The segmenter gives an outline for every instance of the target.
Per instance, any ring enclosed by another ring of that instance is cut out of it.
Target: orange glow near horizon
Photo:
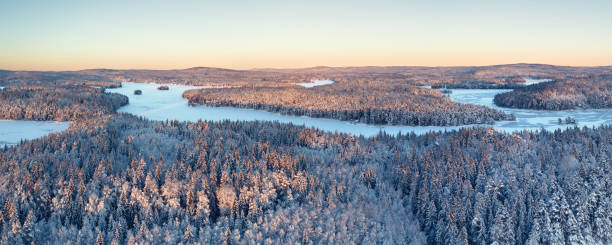
[[[84,57],[57,57],[42,55],[37,58],[24,56],[0,60],[0,69],[16,70],[60,71],[105,68],[110,69],[156,69],[160,70],[179,69],[202,66],[235,69],[276,68],[301,68],[319,66],[341,67],[352,66],[479,66],[521,63],[530,63],[572,66],[607,66],[612,64],[612,55],[602,55],[595,53],[567,54],[555,53],[542,54],[537,58],[526,55],[503,53],[497,55],[479,56],[475,54],[446,52],[447,53],[421,54],[385,54],[364,56],[356,55],[332,55],[327,57],[322,54],[297,54],[293,57],[289,54],[275,56],[269,55],[265,57],[259,56],[255,57],[235,55],[221,55],[217,58],[207,57],[191,57],[178,55],[174,56],[163,56],[151,55],[121,58],[111,55],[99,57],[89,55]]]
[[[112,1],[67,2],[1,2],[0,28],[3,32],[0,42],[0,69],[15,70],[75,70],[101,68],[116,69],[181,69],[200,66],[240,69],[265,68],[298,68],[318,66],[473,66],[519,63],[532,63],[574,66],[612,66],[612,32],[608,29],[612,24],[612,17],[607,10],[612,9],[612,1],[522,1],[508,2],[486,1],[458,1],[442,0],[437,3],[381,1],[340,1],[335,2],[315,1],[304,3],[277,1],[254,2],[242,1],[230,3],[186,1],[180,5],[162,1],[147,3]]]

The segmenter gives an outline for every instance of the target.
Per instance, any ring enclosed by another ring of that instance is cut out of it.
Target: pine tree
[[[514,219],[512,218],[507,210],[506,206],[502,204],[497,204],[498,208],[497,210],[490,229],[490,238],[492,243],[501,245],[504,244],[514,244],[516,243],[514,231],[515,225]]]
[[[102,233],[103,232],[99,231],[96,241],[96,244],[99,245],[103,245],[104,243]]]

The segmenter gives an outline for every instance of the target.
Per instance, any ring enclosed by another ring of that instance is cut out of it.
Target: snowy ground
[[[51,133],[59,132],[65,130],[69,127],[69,122],[54,122],[32,121],[22,121],[4,120],[0,120],[0,147],[1,147],[19,144],[22,139],[33,139],[45,136]]]
[[[329,85],[334,83],[334,81],[330,80],[315,80],[309,83],[297,83],[297,85],[308,88],[311,88],[316,86]]]

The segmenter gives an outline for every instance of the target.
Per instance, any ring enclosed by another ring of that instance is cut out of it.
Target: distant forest
[[[396,83],[407,83],[413,85],[434,85],[444,83],[452,84],[477,81],[481,82],[499,84],[514,83],[514,79],[524,77],[557,79],[590,75],[612,74],[612,67],[579,67],[557,66],[537,64],[510,64],[508,65],[448,67],[393,66],[385,67],[368,66],[364,67],[317,67],[294,69],[261,69],[239,70],[205,67],[196,67],[178,70],[130,70],[96,69],[73,71],[51,72],[27,71],[14,71],[0,70],[0,86],[20,85],[25,84],[33,85],[66,84],[83,84],[101,86],[100,84],[116,84],[120,82],[142,82],[202,85],[261,86],[265,87],[290,86],[295,83],[306,82],[316,79],[346,80],[348,81],[357,80],[382,81]]]
[[[591,109],[612,108],[612,76],[590,76],[586,77],[564,79],[532,85],[505,93],[496,95],[494,99],[494,103],[499,106],[506,107],[530,109],[555,110],[580,109]]]
[[[443,96],[439,91],[402,84],[397,84],[381,81],[364,81],[360,80],[346,81],[339,80],[334,84],[307,88],[251,87],[193,90],[185,92],[183,96],[188,99],[191,105],[199,104],[215,106],[231,106],[236,107],[258,109],[300,116],[321,117],[372,124],[392,124],[396,125],[439,126],[491,123],[502,120],[514,120],[514,116],[488,107],[466,104],[459,104]]]
[[[610,165],[612,161],[612,128],[605,126],[596,129],[578,128],[552,132],[525,132],[511,135],[497,132],[490,128],[464,129],[449,133],[431,133],[424,135],[380,135],[370,138],[328,133],[287,124],[251,122],[155,122],[120,114],[75,123],[71,129],[0,151],[0,202],[4,203],[0,213],[0,234],[3,244],[75,243],[122,244],[135,242],[228,244],[301,243],[494,244],[606,244],[612,242],[612,195]]]
[[[95,88],[83,86],[65,85],[61,86],[30,86],[8,87],[4,90],[0,90],[0,118],[3,119],[48,121],[46,120],[62,121],[68,121],[81,120],[106,114],[113,113],[120,107],[128,103],[128,98],[122,95],[106,93],[100,88]]]
[[[432,88],[437,89],[445,88],[448,89],[513,89],[520,88],[524,87],[526,82],[524,78],[520,77],[510,77],[496,81],[484,81],[480,80],[474,81],[473,80],[446,82],[434,84],[433,83]]]

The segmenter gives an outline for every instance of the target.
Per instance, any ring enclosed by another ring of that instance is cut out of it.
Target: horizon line
[[[612,67],[612,64],[608,65],[559,65],[543,63],[532,63],[520,62],[518,63],[492,64],[488,65],[440,65],[436,66],[418,65],[369,65],[357,66],[353,65],[341,66],[328,66],[324,65],[316,66],[294,67],[286,67],[282,68],[272,67],[241,68],[234,68],[210,66],[194,66],[183,68],[154,69],[148,68],[127,68],[123,69],[119,68],[108,68],[102,67],[71,70],[49,70],[31,69],[17,70],[0,68],[0,71],[25,72],[76,72],[92,70],[111,70],[122,71],[137,70],[160,71],[171,71],[175,70],[177,71],[201,68],[214,69],[221,69],[239,71],[273,70],[301,70],[317,68],[348,68],[385,67],[395,67],[399,68],[403,67],[424,68],[449,68],[472,67],[487,67],[500,66],[523,65],[540,65],[560,67],[592,68],[607,68]]]

